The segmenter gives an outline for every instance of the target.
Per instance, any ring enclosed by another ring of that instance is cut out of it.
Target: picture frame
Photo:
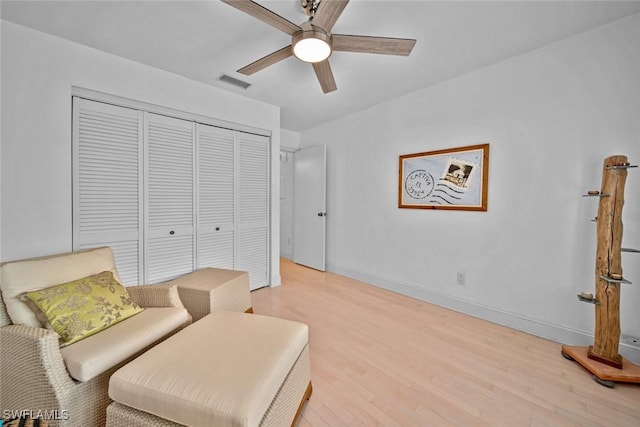
[[[488,201],[489,143],[410,154],[399,156],[399,181],[398,208],[444,210],[488,211]]]

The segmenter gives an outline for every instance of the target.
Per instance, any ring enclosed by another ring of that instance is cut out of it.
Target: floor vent
[[[251,84],[242,80],[238,79],[235,78],[223,73],[219,76],[218,80],[241,88],[246,90],[247,89],[251,86]]]

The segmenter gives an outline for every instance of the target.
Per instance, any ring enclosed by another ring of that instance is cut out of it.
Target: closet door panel
[[[146,250],[145,254],[147,271],[146,278],[149,283],[156,283],[193,271],[194,233],[194,123],[187,121],[149,113],[145,113],[146,181]]]
[[[198,245],[198,264],[197,268],[203,268],[210,267],[228,269],[234,269],[235,265],[235,258],[234,249],[235,245],[234,240],[235,237],[233,232],[214,232],[210,233],[200,233]]]
[[[125,285],[140,284],[142,249],[140,243],[142,236],[142,177],[140,171],[142,164],[142,150],[139,142],[142,138],[142,114],[136,110],[73,97],[73,249],[77,250],[109,245],[114,254],[119,274]]]
[[[269,281],[269,184],[269,138],[261,136],[238,132],[238,258],[237,269],[249,272],[251,290],[268,285]]]
[[[192,265],[193,261],[193,239],[192,235],[176,235],[165,237],[157,237],[149,240],[147,249],[150,255],[148,258],[148,283],[160,283],[193,271]]]
[[[238,255],[239,261],[237,270],[249,271],[250,286],[251,290],[257,289],[268,285],[268,260],[267,256],[268,252],[268,229],[264,227],[257,228],[246,228],[240,230],[238,238]]]
[[[213,267],[231,269],[235,268],[235,132],[230,130],[202,124],[197,124],[198,163],[198,221],[197,268]]]
[[[123,284],[128,286],[137,285],[142,283],[140,271],[141,267],[140,258],[141,260],[141,246],[139,241],[133,240],[120,240],[107,238],[102,240],[94,242],[88,241],[73,250],[79,250],[104,246],[109,246],[112,250],[116,263],[116,267]]]

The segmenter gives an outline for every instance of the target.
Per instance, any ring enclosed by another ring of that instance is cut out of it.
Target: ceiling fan
[[[381,54],[408,56],[416,43],[416,39],[391,38],[354,35],[332,34],[331,30],[346,6],[349,0],[300,0],[301,6],[310,19],[301,25],[297,25],[255,2],[250,0],[221,0],[224,2],[286,33],[292,37],[292,43],[238,70],[241,74],[250,75],[293,55],[302,61],[311,63],[324,93],[335,91],[337,87],[328,59],[333,51],[355,52]]]

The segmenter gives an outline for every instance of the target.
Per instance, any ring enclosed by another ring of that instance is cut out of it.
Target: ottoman
[[[154,426],[282,426],[293,425],[311,392],[307,326],[302,323],[260,315],[223,311],[208,315],[143,354],[114,373],[109,380],[109,397],[114,401],[107,409],[107,427]]]
[[[203,268],[173,280],[167,283],[177,285],[179,296],[194,322],[210,313],[217,311],[229,311],[252,312],[248,272],[215,268]]]

